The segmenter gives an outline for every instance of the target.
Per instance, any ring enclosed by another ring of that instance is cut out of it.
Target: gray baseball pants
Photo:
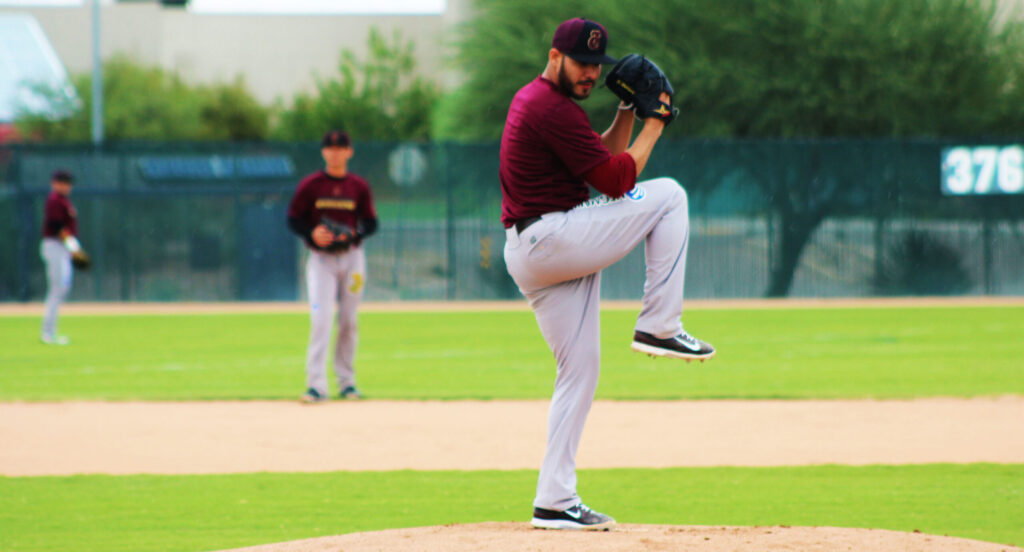
[[[40,247],[40,255],[46,267],[47,291],[45,302],[45,312],[42,325],[42,335],[51,337],[56,336],[57,328],[58,311],[62,303],[66,300],[71,288],[73,276],[73,270],[70,253],[59,239],[53,238],[43,238]]]
[[[306,264],[307,289],[311,316],[311,329],[306,363],[307,387],[315,389],[324,397],[328,396],[328,385],[326,363],[335,309],[338,327],[333,358],[339,389],[355,385],[354,360],[358,338],[357,323],[357,310],[363,296],[365,284],[366,266],[365,255],[361,247],[354,247],[340,254],[333,254],[311,251]]]
[[[641,241],[645,242],[646,274],[642,307],[635,328],[662,338],[680,334],[686,258],[689,234],[688,203],[684,189],[670,177],[641,182],[623,198],[612,200],[603,195],[566,212],[550,212],[519,234],[514,227],[507,230],[504,256],[508,271],[533,309],[538,325],[556,360],[557,371],[549,414],[546,452],[540,470],[534,507],[562,511],[580,503],[576,490],[576,453],[598,382],[600,359],[599,299],[601,270],[626,256]],[[623,336],[626,347],[631,336]]]

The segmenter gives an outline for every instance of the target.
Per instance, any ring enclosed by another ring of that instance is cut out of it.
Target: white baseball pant
[[[549,414],[546,453],[540,470],[534,507],[562,511],[580,503],[576,490],[576,453],[598,382],[600,359],[599,302],[601,270],[626,256],[641,240],[645,242],[646,274],[642,306],[635,328],[662,338],[677,335],[682,331],[681,317],[689,228],[687,195],[682,187],[672,178],[659,178],[638,183],[626,196],[613,200],[602,195],[567,212],[550,212],[519,234],[515,228],[507,229],[504,256],[509,272],[534,311],[540,330],[557,360],[557,372]],[[623,336],[626,343],[633,336]]]
[[[41,329],[43,337],[55,337],[57,330],[58,310],[69,294],[73,278],[73,267],[71,261],[71,254],[60,240],[55,238],[43,238],[40,247],[40,255],[46,267],[47,291],[45,302],[45,312]]]
[[[306,266],[307,289],[311,318],[311,329],[307,355],[306,371],[308,388],[316,389],[324,397],[328,397],[328,387],[326,363],[333,322],[333,315],[336,308],[338,327],[333,359],[339,390],[355,384],[354,358],[358,339],[357,312],[365,288],[366,262],[365,255],[361,247],[354,247],[345,252],[337,254],[310,251]]]

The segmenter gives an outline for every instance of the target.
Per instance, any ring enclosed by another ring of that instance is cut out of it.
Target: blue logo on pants
[[[646,193],[645,189],[641,185],[637,184],[634,188],[624,195],[631,200],[636,201],[641,201],[645,197]]]

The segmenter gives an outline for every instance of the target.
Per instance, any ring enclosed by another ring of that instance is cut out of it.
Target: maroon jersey
[[[45,200],[42,233],[43,237],[59,238],[61,231],[67,229],[73,235],[77,236],[77,213],[69,198],[52,190]]]
[[[289,205],[287,216],[302,221],[312,228],[322,223],[324,217],[339,223],[345,224],[354,229],[358,228],[357,224],[360,219],[376,219],[376,213],[368,183],[360,176],[350,173],[341,178],[332,177],[321,170],[306,177],[299,184]]]
[[[538,77],[517,92],[511,103],[501,141],[499,173],[503,195],[501,220],[506,228],[512,226],[517,220],[550,212],[568,210],[589,199],[589,192],[582,175],[611,158],[611,154],[601,141],[599,134],[592,129],[585,111],[568,96],[562,93],[556,84],[542,77]]]

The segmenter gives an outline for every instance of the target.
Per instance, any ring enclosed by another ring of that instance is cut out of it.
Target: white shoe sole
[[[715,351],[705,355],[694,353],[684,353],[661,348],[635,341],[631,343],[631,349],[636,352],[643,353],[651,356],[682,359],[687,361],[696,360],[704,361],[714,357]]]
[[[599,524],[590,525],[586,525],[567,520],[557,519],[550,519],[532,518],[531,523],[533,527],[541,529],[564,530],[601,531],[606,531],[615,526],[616,522],[612,520]]]

